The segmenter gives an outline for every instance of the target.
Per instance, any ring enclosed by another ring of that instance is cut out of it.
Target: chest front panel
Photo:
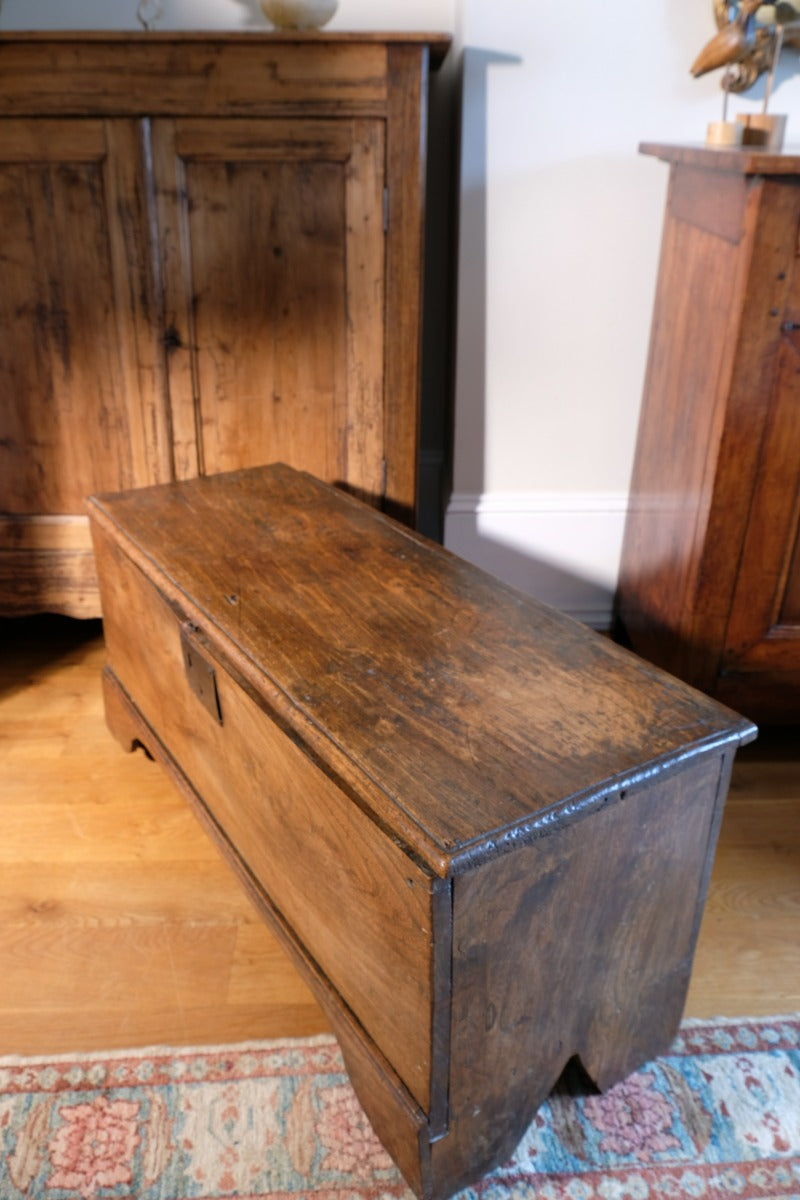
[[[183,772],[217,825],[311,956],[423,1108],[430,1106],[434,906],[432,879],[403,852],[273,718],[268,704],[230,676],[189,631],[191,653],[214,671],[222,723],[205,708],[187,680],[179,614],[119,548],[97,533],[95,545],[104,585],[104,622],[109,655],[120,683]],[[136,613],[136,637],[131,637],[130,615]]]

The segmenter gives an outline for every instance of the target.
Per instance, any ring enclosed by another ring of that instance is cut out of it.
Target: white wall
[[[692,80],[688,66],[714,30],[711,0],[657,0],[611,8],[580,0],[568,4],[531,4],[521,0],[462,0],[457,30],[465,49],[465,132],[461,165],[460,304],[458,320],[454,494],[445,526],[449,546],[524,588],[598,625],[607,622],[615,582],[646,357],[667,174],[667,166],[636,154],[639,141],[702,142],[707,121],[721,116],[719,76]],[[798,112],[798,80],[781,82],[771,110]],[[758,107],[761,88],[748,99],[733,98],[732,110]],[[797,66],[797,52],[787,52],[785,72]]]
[[[329,29],[425,29],[455,32],[454,56],[463,53],[464,100],[461,157],[453,492],[445,528],[447,545],[511,582],[597,625],[608,622],[617,570],[648,340],[667,173],[666,166],[636,153],[640,140],[702,141],[707,122],[721,115],[719,76],[693,81],[688,66],[713,30],[712,0],[658,0],[612,8],[583,0],[546,4],[520,0],[343,0]],[[135,0],[3,0],[0,28],[138,28]],[[165,0],[158,29],[267,27],[256,0]],[[797,65],[797,53],[788,50],[772,110],[790,112],[788,139],[800,138],[800,79],[788,77]],[[733,110],[759,107],[761,86],[749,98],[733,99]]]
[[[142,28],[137,19],[137,0],[0,0],[0,30],[61,29],[90,30],[133,30]],[[432,30],[450,32],[454,28],[456,0],[340,0],[340,9],[326,28],[332,30]],[[161,0],[162,14],[153,27],[165,31],[184,29],[246,30],[250,28],[268,28],[269,24],[262,14],[257,0]],[[147,11],[156,11],[156,0],[147,0]]]

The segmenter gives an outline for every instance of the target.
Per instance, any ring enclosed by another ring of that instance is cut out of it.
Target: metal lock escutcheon
[[[198,649],[193,635],[197,633],[197,627],[186,621],[181,627],[181,645],[186,677],[190,688],[213,718],[221,725],[223,721],[215,670]]]

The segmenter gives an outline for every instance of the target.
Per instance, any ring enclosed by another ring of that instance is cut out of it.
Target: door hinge
[[[383,228],[384,232],[388,232],[389,226],[390,204],[389,190],[388,186],[383,189]]]
[[[384,457],[381,464],[381,497],[385,497],[387,492],[388,476],[388,466],[387,461]]]

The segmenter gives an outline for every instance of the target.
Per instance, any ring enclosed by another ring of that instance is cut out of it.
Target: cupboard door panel
[[[791,337],[783,336],[780,357],[780,365],[766,418],[761,453],[761,468],[755,487],[729,621],[723,666],[726,671],[755,670],[800,671],[800,559],[797,552],[800,494],[797,469],[800,462],[800,352]]]
[[[160,481],[168,477],[164,413],[158,402],[160,372],[152,286],[146,267],[137,264],[133,242],[140,245],[147,238],[146,195],[138,124],[126,120],[15,120],[0,121],[0,227],[3,231],[3,284],[0,290],[0,511],[10,514],[80,514],[85,497],[95,491]]]
[[[181,120],[155,122],[154,139],[159,221],[170,350],[170,388],[176,476],[209,474],[281,460],[332,482],[343,482],[373,501],[381,498],[384,449],[383,393],[384,232],[381,221],[385,155],[383,122],[376,120]]]
[[[788,572],[780,620],[782,624],[795,626],[800,630],[800,494],[797,495],[797,510],[794,515],[793,528],[795,532],[795,545]]]

